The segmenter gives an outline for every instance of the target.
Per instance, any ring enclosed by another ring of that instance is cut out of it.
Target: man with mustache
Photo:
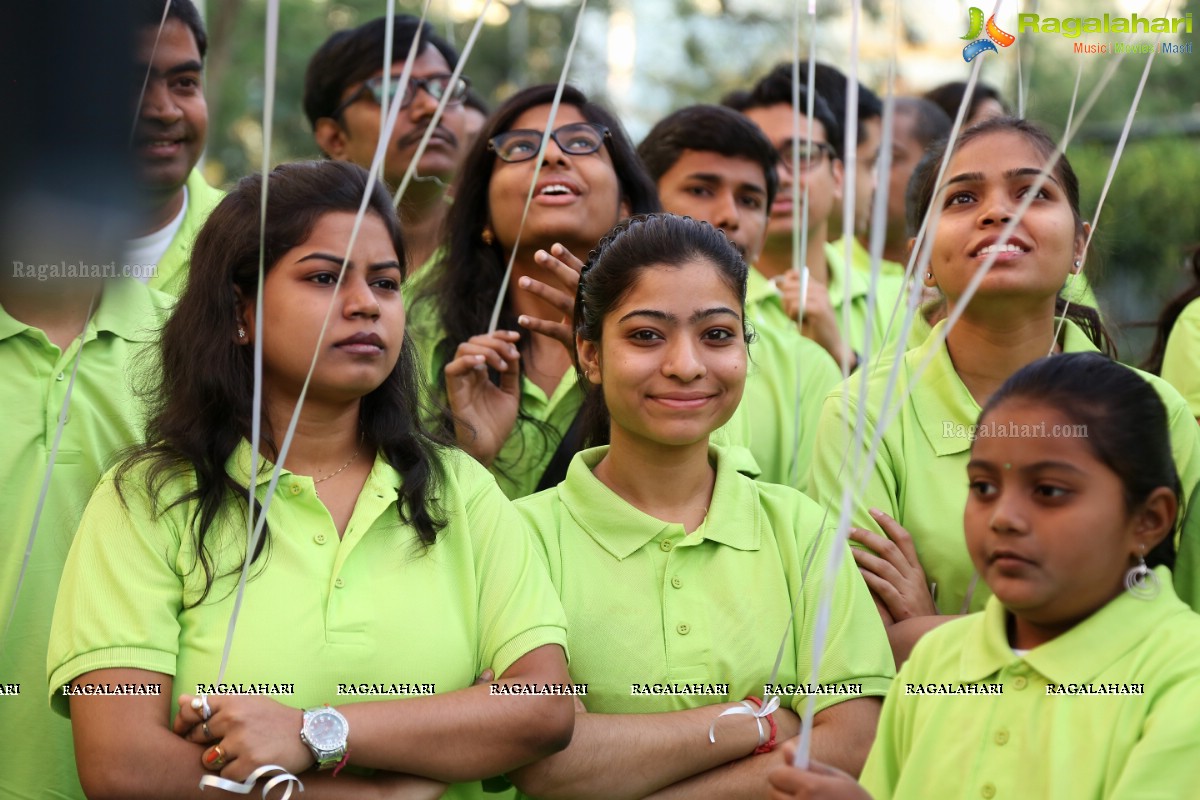
[[[145,0],[134,4],[137,24],[136,44],[137,80],[145,79],[132,140],[132,150],[140,186],[141,228],[127,246],[126,259],[132,274],[155,288],[178,296],[186,286],[186,270],[194,237],[223,194],[207,184],[196,166],[204,150],[209,118],[201,79],[208,40],[202,20],[191,0],[171,0],[163,23],[163,0]]]
[[[838,366],[821,345],[801,335],[795,322],[785,314],[779,294],[757,268],[769,221],[769,211],[779,187],[776,150],[757,125],[729,107],[698,105],[680,109],[658,122],[637,149],[657,187],[664,210],[704,221],[722,230],[749,266],[745,315],[758,336],[751,346],[752,363],[748,372],[742,404],[748,409],[751,439],[749,447],[762,471],[760,480],[803,488],[824,396],[842,379]],[[796,412],[797,390],[799,394],[799,417]]]
[[[464,137],[463,102],[470,88],[467,79],[449,80],[459,54],[427,24],[410,15],[394,16],[392,60],[387,92],[390,99],[402,102],[392,137],[385,151],[381,177],[394,190],[398,188],[442,96],[449,94],[448,104],[420,160],[399,207],[411,275],[431,259],[440,244],[439,234],[448,206],[445,188],[454,177]],[[354,28],[336,32],[315,52],[307,67],[304,104],[319,149],[331,159],[350,161],[369,169],[386,119],[382,113],[383,89],[382,80],[387,18],[381,17]],[[397,85],[409,50],[419,31],[420,44],[407,86]]]

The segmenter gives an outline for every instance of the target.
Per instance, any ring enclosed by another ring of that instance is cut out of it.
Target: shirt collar
[[[931,359],[923,374],[918,377],[920,401],[912,404],[920,425],[930,446],[939,457],[969,451],[972,441],[969,428],[977,422],[981,409],[955,370],[945,343],[936,341],[947,321],[943,320],[938,322],[920,344],[906,353],[904,369],[910,374],[932,354]],[[1097,348],[1080,328],[1070,320],[1065,320],[1061,341],[1064,352],[1097,352]]]
[[[594,475],[593,470],[608,451],[608,445],[582,451],[576,454],[568,470],[567,478],[557,489],[565,507],[577,524],[602,547],[620,561],[627,558],[650,542],[683,531],[681,524],[662,521],[639,510],[620,497]],[[711,541],[740,550],[751,551],[759,549],[761,538],[759,527],[760,511],[752,481],[737,471],[736,459],[725,458],[723,448],[710,444],[709,457],[716,465],[717,473],[712,500],[704,525],[678,543],[695,546],[705,541]]]
[[[104,282],[99,305],[89,325],[85,341],[91,340],[101,331],[109,332],[129,342],[142,343],[153,342],[157,337],[159,328],[165,322],[172,300],[169,296],[149,288],[137,280],[130,278],[111,278]],[[16,319],[0,308],[0,341],[35,328]]]
[[[390,464],[381,456],[377,454],[370,474],[362,492],[363,496],[369,492],[380,495],[391,502],[395,501],[397,488],[400,484],[400,476]],[[252,449],[249,440],[242,439],[226,462],[226,471],[238,484],[244,486],[248,484],[250,474]],[[258,472],[255,482],[256,487],[269,484],[275,467],[274,463],[260,455],[258,461]],[[284,467],[280,472],[280,482],[297,480],[312,482],[311,477],[294,474]]]
[[[1049,681],[1057,683],[1088,683],[1137,647],[1165,620],[1180,613],[1191,613],[1174,592],[1170,572],[1163,566],[1155,569],[1163,589],[1155,600],[1140,600],[1124,592],[1070,630],[1054,639],[1029,651],[1023,658],[1012,652],[1007,639],[1007,611],[995,596],[989,598],[979,624],[972,627],[964,642],[960,665],[960,679],[965,682],[979,682],[995,674],[1010,664],[1023,660]]]
[[[773,283],[754,267],[748,268],[746,299],[746,305],[751,306],[774,298],[778,301],[780,296],[779,291]]]

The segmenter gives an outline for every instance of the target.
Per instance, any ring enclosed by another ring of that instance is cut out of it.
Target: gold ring
[[[206,740],[210,740],[214,737],[211,734],[207,721],[202,722],[202,728],[204,736]]]
[[[207,769],[214,771],[218,771],[222,769],[226,762],[226,755],[219,744],[207,749],[202,756],[202,765]]]

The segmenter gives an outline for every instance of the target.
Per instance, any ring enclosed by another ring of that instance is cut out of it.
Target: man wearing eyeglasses
[[[749,94],[739,94],[732,105],[761,129],[778,153],[779,190],[771,207],[765,242],[756,267],[781,289],[784,309],[794,318],[802,311],[802,332],[826,349],[836,362],[854,370],[862,359],[868,327],[872,330],[871,351],[878,352],[903,283],[899,278],[880,276],[874,314],[868,314],[869,278],[860,272],[846,268],[843,255],[827,244],[830,217],[843,192],[842,162],[833,143],[841,137],[841,127],[821,95],[815,96],[811,128],[806,113],[808,99],[804,86],[800,86],[800,117],[796,128],[792,104],[791,65],[780,65],[758,82]],[[802,204],[804,188],[808,190],[807,244],[801,260],[808,267],[810,278],[804,309],[799,309],[799,281],[793,269],[793,222],[793,207]],[[843,307],[849,303],[850,325],[844,328]],[[798,170],[794,168],[794,142],[799,144]],[[900,325],[893,325],[889,337],[893,338]],[[799,185],[793,182],[798,173]]]
[[[387,85],[388,102],[399,101],[402,106],[384,156],[382,178],[394,190],[398,188],[443,96],[449,95],[449,102],[424,151],[399,208],[412,273],[432,257],[439,244],[439,233],[447,208],[445,189],[454,176],[464,139],[463,103],[470,86],[465,77],[451,82],[451,76],[459,54],[427,24],[408,14],[394,17],[392,62]],[[387,20],[386,16],[332,35],[314,54],[307,67],[304,107],[314,132],[314,139],[324,154],[333,159],[349,161],[369,169],[386,119],[381,112],[384,104],[383,65]],[[399,82],[409,49],[419,30],[420,45],[406,86]]]

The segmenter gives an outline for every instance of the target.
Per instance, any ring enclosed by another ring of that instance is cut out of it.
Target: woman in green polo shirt
[[[437,427],[490,470],[507,496],[514,499],[558,482],[570,456],[579,448],[577,436],[567,436],[582,403],[568,349],[554,337],[517,332],[530,320],[558,320],[564,315],[558,308],[526,287],[530,281],[573,296],[573,285],[555,273],[556,261],[548,250],[573,263],[568,253],[587,253],[612,226],[631,213],[655,212],[659,206],[656,190],[617,118],[573,87],[565,86],[527,216],[523,216],[556,86],[536,86],[515,94],[494,112],[460,169],[448,218],[444,260],[434,266],[414,304],[412,332],[442,414],[436,418]],[[495,334],[487,330],[513,248],[517,249]],[[553,479],[544,478],[561,443],[565,450]]]
[[[893,407],[884,415],[883,404],[893,372],[889,364],[872,371],[864,398],[855,379],[829,394],[823,412],[808,486],[820,503],[841,497],[844,483],[853,478],[841,466],[862,414],[863,461],[884,424],[873,467],[856,487],[851,515],[856,559],[887,623],[903,623],[888,629],[900,661],[920,632],[952,615],[983,609],[989,590],[979,582],[964,544],[957,513],[968,491],[962,477],[980,408],[1007,377],[1026,364],[1052,353],[1111,349],[1093,309],[1071,304],[1058,340],[1055,335],[1064,302],[1058,294],[1069,273],[1080,268],[1088,228],[1079,215],[1079,182],[1065,156],[1057,159],[1048,178],[1003,247],[997,241],[1057,146],[1043,130],[1026,121],[999,117],[964,132],[950,160],[945,185],[934,187],[942,152],[933,151],[913,175],[909,221],[914,230],[934,201],[941,208],[924,283],[939,288],[954,309],[978,269],[996,250],[994,263],[943,344],[937,341],[943,320],[921,346],[909,350],[898,362]],[[1157,389],[1168,409],[1172,445],[1186,500],[1200,479],[1200,431],[1179,393],[1155,376],[1139,373]],[[1192,592],[1183,599],[1198,608],[1200,597]]]
[[[146,445],[101,481],[86,510],[67,562],[55,611],[48,655],[52,706],[72,717],[81,780],[90,797],[195,797],[202,775],[244,782],[259,765],[276,764],[296,774],[317,765],[373,775],[305,773],[306,797],[373,797],[408,790],[413,797],[482,797],[481,781],[560,749],[570,737],[573,716],[569,697],[510,695],[510,685],[566,682],[564,614],[520,520],[482,466],[426,437],[418,427],[416,368],[399,293],[405,259],[396,215],[385,190],[354,164],[325,162],[285,164],[271,172],[263,245],[267,271],[257,312],[262,177],[247,177],[215,210],[196,241],[187,288],[162,336],[162,370]],[[247,545],[247,494],[253,485],[257,514],[268,504],[263,544],[255,553],[225,667],[223,652]],[[255,341],[262,339],[262,437],[257,472],[251,465]],[[314,356],[315,364],[286,462],[273,483],[273,466]],[[498,696],[474,679],[489,669],[500,675]],[[357,209],[365,193],[370,207],[350,248]]]
[[[900,671],[885,702],[876,739],[859,784],[822,766],[806,773],[788,767],[772,772],[773,800],[817,797],[886,800],[963,797],[1081,800],[1190,797],[1200,783],[1200,730],[1194,715],[1200,704],[1200,619],[1174,593],[1169,570],[1181,497],[1164,406],[1155,390],[1134,372],[1093,352],[1041,359],[1015,373],[991,398],[982,413],[965,476],[970,488],[964,513],[965,545],[976,568],[993,593],[982,612],[955,620],[924,636]]]
[[[516,503],[540,542],[568,617],[572,678],[587,686],[570,748],[512,775],[517,786],[535,797],[739,796],[747,785],[765,790],[766,769],[780,757],[773,744],[796,735],[807,692],[817,695],[814,748],[849,771],[859,770],[893,668],[881,624],[848,557],[843,559],[834,594],[832,633],[820,674],[811,671],[812,628],[821,581],[804,578],[808,563],[819,576],[831,554],[832,533],[822,534],[821,512],[811,500],[788,486],[759,483],[739,473],[725,448],[712,445],[709,436],[729,419],[743,394],[749,337],[743,318],[747,268],[725,236],[705,222],[669,215],[649,215],[622,223],[603,240],[582,274],[574,316],[580,376],[591,388],[585,411],[587,437],[611,443],[577,453],[562,484]],[[782,695],[783,708],[764,718],[749,714],[766,695]]]

